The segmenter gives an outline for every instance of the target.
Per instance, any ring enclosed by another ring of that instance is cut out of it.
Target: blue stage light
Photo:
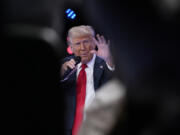
[[[67,15],[67,18],[69,18],[73,20],[74,18],[75,20],[76,15],[74,11],[71,9],[69,8],[65,11]]]
[[[67,15],[71,10],[72,9],[67,9],[66,11]]]
[[[76,15],[77,14],[73,14],[71,17],[71,19],[75,19]]]
[[[73,15],[74,11],[72,11],[66,16],[71,17]]]

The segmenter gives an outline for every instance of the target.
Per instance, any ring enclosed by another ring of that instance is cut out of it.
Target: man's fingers
[[[72,69],[75,67],[75,62],[72,58],[69,62],[68,60],[67,66]]]
[[[96,35],[97,39],[96,41],[98,45],[109,45],[109,39],[107,42],[103,35],[99,36],[101,35],[98,34]]]
[[[67,66],[72,69],[76,66],[75,65],[71,63],[68,63]]]
[[[66,62],[64,68],[66,71],[68,68],[68,67],[72,69],[75,67],[75,63],[74,59],[70,59],[72,60]]]
[[[106,43],[106,41],[103,35],[101,37],[100,35],[101,41],[102,43]]]
[[[69,62],[75,65],[76,63],[74,59],[71,59]]]
[[[93,40],[98,47],[99,45],[99,43],[98,42],[94,37]]]
[[[99,34],[96,35],[98,36],[96,36],[100,45],[102,42],[102,40]]]
[[[72,59],[71,60],[64,63],[61,68],[61,75],[63,75],[68,69],[69,68],[71,69],[75,68],[75,61],[76,60]]]

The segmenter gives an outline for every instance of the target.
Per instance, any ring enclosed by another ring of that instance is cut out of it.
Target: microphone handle
[[[72,74],[73,73],[75,72],[77,68],[77,63],[78,65],[81,61],[81,57],[79,56],[77,56],[73,58],[75,61],[75,68],[73,69],[68,68],[66,72],[64,74],[62,78],[64,78],[60,81],[62,82],[66,81]]]
[[[77,66],[73,69],[72,70],[69,74],[64,77],[65,78],[60,81],[60,82],[64,82],[69,79],[70,76],[77,70]]]

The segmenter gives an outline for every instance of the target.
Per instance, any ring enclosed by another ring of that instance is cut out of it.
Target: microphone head
[[[80,63],[81,61],[81,57],[80,56],[76,56],[75,58],[74,56],[74,59],[76,63],[76,65]]]

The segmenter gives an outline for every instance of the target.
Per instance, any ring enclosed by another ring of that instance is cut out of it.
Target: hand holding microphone
[[[73,58],[63,64],[61,68],[61,78],[62,78],[61,82],[63,82],[67,80],[71,75],[73,73],[76,71],[76,65],[80,63],[81,61],[81,57],[79,56],[77,56]]]

